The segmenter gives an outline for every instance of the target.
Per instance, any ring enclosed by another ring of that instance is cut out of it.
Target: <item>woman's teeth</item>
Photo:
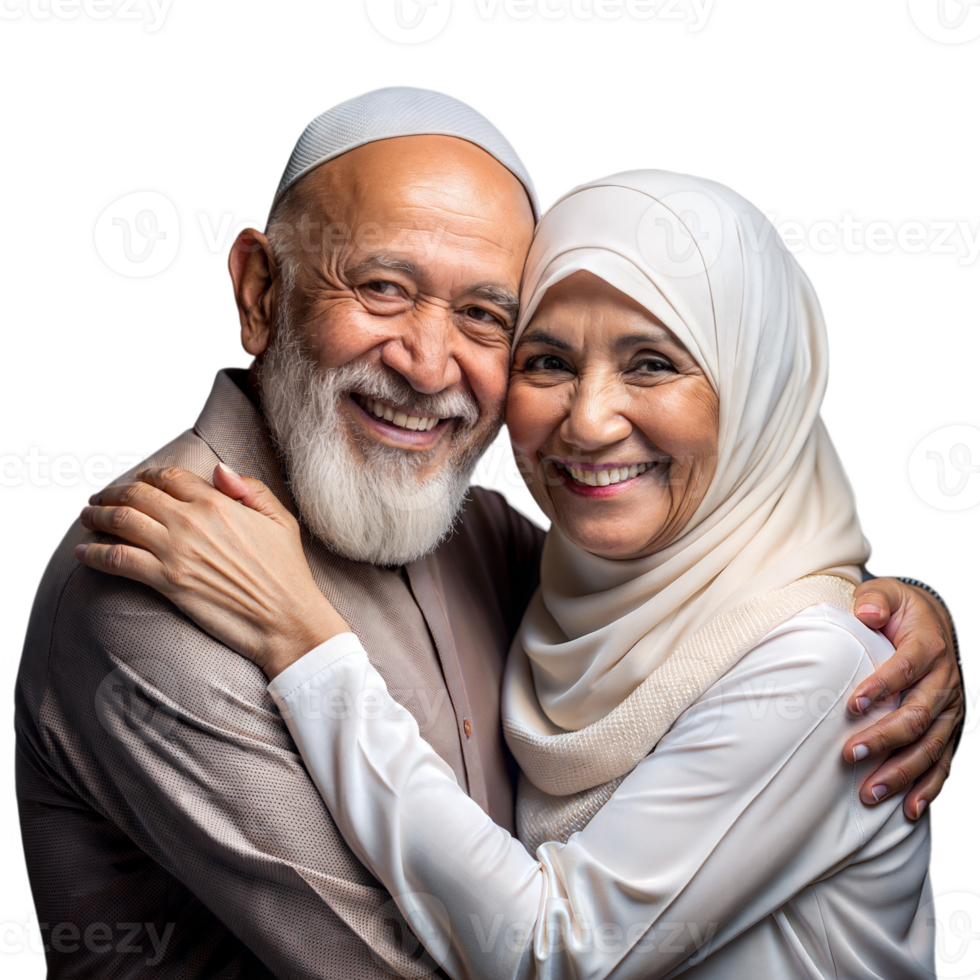
[[[568,465],[564,465],[564,469],[577,482],[591,486],[603,487],[637,477],[655,464],[651,463],[642,463],[596,471],[584,471]]]
[[[369,397],[365,397],[366,410],[377,417],[397,426],[411,430],[426,431],[431,430],[440,422],[440,418],[408,416],[405,412],[392,409],[391,407]]]

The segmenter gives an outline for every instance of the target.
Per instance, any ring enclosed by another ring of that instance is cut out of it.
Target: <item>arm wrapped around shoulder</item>
[[[420,736],[413,720],[391,699],[355,638],[335,638],[278,677],[271,688],[318,787],[350,846],[387,886],[436,959],[457,977],[664,977],[690,959],[713,978],[740,974],[794,975],[804,953],[817,971],[830,959],[885,964],[883,975],[917,976],[908,948],[928,862],[928,825],[907,822],[897,800],[869,810],[858,799],[858,783],[872,763],[848,764],[839,756],[839,744],[858,723],[847,710],[848,691],[892,652],[889,642],[837,608],[811,607],[772,632],[684,713],[651,754],[627,777],[585,830],[563,844],[542,844],[535,860],[473,803]],[[373,711],[329,712],[315,707],[343,691],[352,705],[369,689]],[[823,905],[837,925],[830,931],[820,916]],[[882,915],[870,923],[862,902]]]

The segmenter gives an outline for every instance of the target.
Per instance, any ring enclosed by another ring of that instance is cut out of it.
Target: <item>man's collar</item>
[[[267,427],[259,408],[248,394],[248,372],[243,369],[229,368],[218,372],[211,392],[194,428],[196,433],[227,466],[239,473],[262,481],[293,514],[297,512]]]

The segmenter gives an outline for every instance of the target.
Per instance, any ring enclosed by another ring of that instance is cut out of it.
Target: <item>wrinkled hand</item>
[[[164,595],[204,630],[263,669],[270,679],[325,640],[350,629],[316,587],[302,548],[299,525],[268,488],[219,464],[214,471],[215,487],[188,471],[173,468],[145,470],[133,483],[108,487],[92,497],[80,518],[84,528],[124,538],[124,543],[78,545],[75,556],[88,567],[149,585]]]
[[[872,756],[893,753],[861,788],[861,800],[870,805],[908,789],[903,810],[910,819],[918,819],[939,793],[949,773],[954,745],[953,739],[965,715],[961,679],[954,653],[951,622],[942,605],[926,592],[893,579],[873,579],[859,586],[855,594],[855,613],[869,628],[880,629],[896,648],[896,654],[855,689],[849,703],[854,714],[862,714],[872,705],[893,694],[905,692],[900,707],[848,741],[843,750],[848,763]]]

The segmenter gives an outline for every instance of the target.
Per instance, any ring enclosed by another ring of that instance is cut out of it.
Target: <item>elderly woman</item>
[[[932,934],[919,909],[928,899],[929,824],[907,820],[897,797],[868,809],[857,792],[875,762],[844,763],[836,750],[861,724],[847,712],[847,692],[892,654],[891,644],[852,615],[852,591],[868,554],[847,480],[818,414],[828,373],[825,329],[814,291],[761,213],[726,187],[691,177],[644,170],[595,181],[568,194],[544,217],[528,260],[507,412],[509,430],[534,497],[553,522],[542,563],[542,583],[512,647],[502,695],[505,737],[521,768],[517,840],[488,819],[390,696],[357,639],[333,610],[324,610],[323,644],[280,671],[269,686],[330,812],[355,853],[386,886],[433,956],[454,978],[555,977],[848,977],[931,977]],[[283,609],[268,608],[240,631],[270,628]],[[186,609],[219,602],[187,588]]]

